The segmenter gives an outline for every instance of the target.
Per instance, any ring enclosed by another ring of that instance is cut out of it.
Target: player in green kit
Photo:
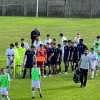
[[[97,76],[99,64],[100,64],[100,48],[98,43],[96,43],[94,49],[95,53],[96,51],[97,59],[97,65],[96,72],[96,76]]]
[[[18,42],[15,43],[14,54],[14,77],[15,79],[18,75],[18,70],[20,66],[21,61],[20,58],[19,51],[19,47]]]
[[[9,74],[5,73],[5,69],[4,71],[3,67],[0,71],[1,75],[0,73],[0,94],[2,95],[2,99],[0,100],[5,100],[6,97],[8,99],[6,100],[10,100],[10,97],[8,95],[8,91],[10,83],[10,78]]]
[[[18,68],[17,69],[17,76],[19,76],[20,78],[23,66],[23,62],[26,49],[24,48],[24,44],[22,42],[21,47],[18,48],[18,52],[20,59],[19,63],[20,63]]]
[[[32,68],[31,76],[32,74],[32,99],[36,98],[35,97],[35,93],[36,89],[38,89],[40,96],[41,99],[42,97],[42,96],[40,84],[40,79],[41,75],[40,68],[37,67],[37,65],[33,65],[35,66]]]

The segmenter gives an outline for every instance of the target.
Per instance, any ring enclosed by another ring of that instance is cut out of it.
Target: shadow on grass
[[[59,90],[57,91],[62,90],[68,90],[79,89],[80,88],[78,84],[77,85],[77,86],[70,85],[68,86],[64,86],[56,87],[52,88],[54,87],[51,88],[43,89],[43,91],[50,90],[48,91],[57,90],[55,91]]]

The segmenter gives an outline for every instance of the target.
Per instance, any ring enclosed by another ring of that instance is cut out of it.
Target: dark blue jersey
[[[25,53],[27,60],[26,58],[26,63],[25,67],[32,67],[34,62],[33,59],[35,55],[35,51],[33,51],[27,50]]]
[[[78,52],[78,56],[80,60],[82,54],[84,54],[84,52],[87,47],[86,45],[82,44],[79,43],[77,46]]]
[[[57,60],[59,55],[59,51],[58,48],[52,48],[52,54],[54,54],[51,59],[56,59]]]
[[[70,51],[68,46],[65,46],[64,49],[64,59],[68,59],[69,53]]]

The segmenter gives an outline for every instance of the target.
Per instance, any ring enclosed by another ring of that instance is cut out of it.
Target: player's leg
[[[43,96],[42,95],[41,88],[38,88],[39,94],[41,99]]]
[[[83,75],[84,73],[84,83],[83,84],[85,88],[87,83],[87,82],[88,70],[86,70],[88,69],[84,70]]]
[[[23,78],[25,78],[26,74],[26,70],[28,69],[24,68],[23,74]]]
[[[32,68],[28,69],[30,70],[30,78],[31,80],[31,76]]]
[[[36,98],[35,97],[35,89],[36,88],[32,87],[32,99]]]
[[[36,81],[32,80],[32,99],[36,98],[35,97],[35,93],[36,87],[35,89],[36,85]]]
[[[1,100],[4,100],[5,98],[5,96],[3,94],[1,97]]]

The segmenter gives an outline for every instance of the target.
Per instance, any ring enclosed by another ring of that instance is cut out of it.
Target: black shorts
[[[57,65],[57,59],[51,59],[50,64],[53,65]]]
[[[25,68],[32,68],[33,66],[33,64],[25,64]]]
[[[56,63],[59,65],[61,64],[62,60],[63,59],[58,59],[60,60]]]

